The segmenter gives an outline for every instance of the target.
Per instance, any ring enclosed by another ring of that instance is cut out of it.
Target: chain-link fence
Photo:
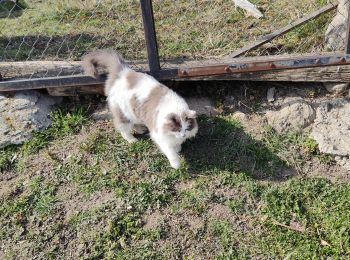
[[[267,0],[259,0],[251,1],[264,16],[260,18],[254,17],[241,8],[235,7],[234,0],[198,1],[181,1],[174,3],[174,1],[153,1],[155,13],[156,26],[159,42],[159,49],[163,67],[172,66],[168,61],[178,57],[182,63],[189,59],[203,60],[203,66],[208,58],[221,61],[221,58],[231,54],[236,57],[241,56],[259,56],[293,54],[313,54],[325,52],[331,52],[344,50],[346,39],[346,27],[349,7],[348,0],[341,0],[337,9],[338,1],[314,0],[279,0],[275,1]],[[238,50],[261,40],[275,33],[280,36],[256,48],[242,52]],[[331,21],[337,16],[336,23]],[[284,31],[287,26],[288,30]],[[289,26],[295,24],[296,26]]]
[[[106,0],[70,0],[58,1],[54,0],[42,1],[38,0],[24,1],[0,0],[0,63],[7,63],[9,68],[15,61],[41,61],[34,64],[35,68],[30,75],[14,75],[14,69],[1,72],[3,78],[16,77],[38,77],[72,75],[81,73],[81,69],[75,61],[79,60],[83,54],[94,49],[109,48],[119,50],[126,58],[133,61],[145,59],[146,53],[141,15],[138,1],[124,0],[120,1]],[[62,66],[62,70],[51,70],[51,67]],[[135,69],[140,69],[135,64]],[[61,63],[55,61],[65,61]]]
[[[260,57],[282,55],[309,55],[344,52],[347,42],[347,34],[350,0],[293,0],[250,0],[263,16],[258,18],[238,6],[242,0],[193,0],[187,1],[153,0],[153,9],[161,69],[177,68],[182,64],[194,64],[198,66],[207,66],[216,62],[221,63],[223,59],[239,57]],[[135,69],[148,71],[147,52],[141,8],[139,0],[50,0],[46,1],[36,0],[0,0],[0,72],[3,80],[28,79],[77,75],[82,73],[79,61],[85,53],[95,49],[110,48],[117,50],[126,58]]]

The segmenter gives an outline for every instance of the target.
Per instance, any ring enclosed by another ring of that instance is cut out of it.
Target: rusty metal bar
[[[253,50],[274,39],[287,33],[293,29],[302,25],[310,21],[315,19],[324,14],[333,10],[337,7],[338,4],[327,4],[329,5],[325,6],[318,10],[302,18],[295,21],[283,28],[262,37],[253,43],[238,50],[226,56],[229,57],[234,58],[239,56],[249,51]]]
[[[345,54],[350,54],[350,5],[349,3],[348,12],[348,17],[347,17],[348,19],[347,26],[346,39]]]
[[[0,92],[13,91],[25,90],[42,89],[59,87],[82,86],[94,86],[100,84],[104,84],[106,77],[101,75],[100,79],[95,79],[91,77],[87,76],[66,76],[64,77],[53,77],[34,79],[17,80],[9,81],[4,81],[0,82]]]
[[[103,85],[106,79],[106,75],[102,75],[97,79],[87,76],[73,76],[53,77],[32,79],[5,81],[0,81],[0,92],[18,91],[23,90],[43,89],[61,87],[66,87],[89,86],[94,87],[97,85]],[[157,74],[156,78],[159,80],[165,80],[174,79],[177,77],[178,71],[177,69],[170,69],[166,70],[162,70]]]
[[[156,73],[160,71],[160,66],[158,50],[156,35],[154,20],[152,2],[152,0],[140,0],[143,22],[145,37],[147,48],[147,50],[149,66],[151,73]]]
[[[251,72],[274,70],[285,69],[307,68],[312,67],[316,67],[336,65],[345,65],[350,64],[350,55],[338,55],[324,55],[305,57],[295,57],[291,59],[272,59],[268,61],[254,61],[233,63],[218,65],[204,67],[188,68],[183,69],[179,70],[178,76],[181,78],[214,75],[230,74],[234,73]]]

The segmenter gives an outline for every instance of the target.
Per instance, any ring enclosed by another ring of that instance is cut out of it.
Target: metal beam
[[[230,63],[226,64],[202,67],[191,68],[187,68],[179,70],[179,78],[185,78],[212,75],[217,75],[237,73],[250,72],[264,71],[284,69],[292,69],[303,68],[316,67],[336,65],[343,65],[350,64],[350,55],[316,55],[311,57],[304,56],[282,59],[271,59],[268,61],[254,61],[250,60],[249,62]]]
[[[350,5],[349,3],[348,10],[347,24],[346,39],[345,54],[350,54]]]
[[[159,71],[160,70],[160,66],[158,50],[154,20],[152,2],[152,0],[140,0],[141,6],[143,22],[145,37],[147,47],[147,51],[150,71],[155,73]]]

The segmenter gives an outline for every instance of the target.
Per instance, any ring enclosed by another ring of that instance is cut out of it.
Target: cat
[[[198,131],[198,126],[196,118],[196,112],[190,109],[183,98],[148,74],[134,71],[128,66],[120,54],[111,50],[98,50],[83,56],[83,67],[86,74],[93,77],[98,77],[98,72],[97,68],[100,66],[107,68],[108,76],[105,85],[105,93],[109,108],[112,114],[115,127],[120,133],[124,139],[130,143],[137,141],[133,134],[134,129],[141,134],[143,125],[148,128],[151,138],[165,155],[174,169],[178,169],[181,165],[180,158],[178,154],[181,149],[181,144],[188,139],[194,137]]]

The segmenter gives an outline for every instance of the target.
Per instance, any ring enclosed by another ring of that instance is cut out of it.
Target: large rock
[[[343,156],[350,156],[350,102],[344,99],[338,99],[336,100],[328,101],[320,105],[317,110],[315,122],[313,126],[312,133],[313,138],[318,142],[320,151],[324,153]]]
[[[343,93],[348,89],[349,85],[349,83],[324,83],[324,85],[328,92],[338,94]]]
[[[45,129],[51,124],[51,120],[49,118],[49,114],[51,111],[51,107],[56,103],[56,99],[53,98],[35,91],[27,92],[18,92],[12,97],[8,98],[4,96],[0,95],[0,148],[13,144],[20,144],[30,139],[34,131],[39,131]]]
[[[278,133],[285,133],[289,131],[293,131],[302,129],[306,127],[312,123],[315,118],[315,112],[313,108],[307,103],[298,97],[290,97],[285,99],[282,105],[280,110],[276,111],[267,111],[266,115],[268,122]]]
[[[349,0],[339,0],[339,2],[336,15],[331,22],[328,27],[325,34],[326,48],[330,51],[334,51],[343,50],[345,46],[346,42],[345,43],[347,27],[347,22],[349,10],[350,2]]]

